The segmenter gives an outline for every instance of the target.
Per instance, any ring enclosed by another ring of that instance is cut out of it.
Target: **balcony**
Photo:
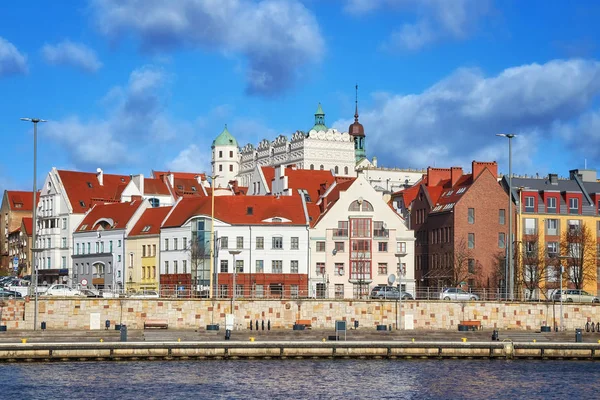
[[[333,237],[336,238],[347,238],[348,236],[348,229],[335,229],[333,232]]]
[[[374,232],[374,237],[377,238],[388,238],[389,236],[389,230],[385,229],[375,229]]]

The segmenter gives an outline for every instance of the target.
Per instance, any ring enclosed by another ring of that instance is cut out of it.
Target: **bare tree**
[[[560,245],[561,249],[561,253],[566,259],[563,263],[566,267],[569,279],[576,289],[583,289],[585,284],[594,279],[597,265],[597,251],[596,240],[590,228],[584,223],[581,225],[570,225],[562,236]]]
[[[461,283],[466,282],[470,279],[477,279],[481,270],[481,265],[473,258],[473,254],[463,238],[455,247],[452,252],[445,254],[440,254],[440,257],[435,261],[430,270],[427,277],[443,282],[445,286],[452,287],[459,286]]]
[[[544,245],[540,240],[538,233],[525,236],[521,249],[520,254],[521,259],[519,264],[517,259],[517,265],[522,266],[518,270],[518,283],[527,290],[527,299],[532,300],[536,294],[542,292],[542,288],[547,274],[548,259]]]

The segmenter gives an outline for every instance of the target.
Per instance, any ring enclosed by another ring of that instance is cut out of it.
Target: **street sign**
[[[83,286],[87,286],[88,283],[87,278],[86,280],[85,278],[81,280],[81,285]]]
[[[16,273],[18,270],[18,265],[19,259],[16,255],[13,259],[13,268]]]

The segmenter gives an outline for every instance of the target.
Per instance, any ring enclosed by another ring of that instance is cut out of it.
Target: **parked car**
[[[54,284],[47,289],[44,294],[50,296],[62,296],[67,297],[80,296],[84,295],[78,290],[70,287],[64,284]]]
[[[557,301],[561,301],[561,297],[563,302],[584,302],[599,303],[600,301],[598,297],[588,293],[586,291],[579,289],[570,289],[566,290],[563,290],[561,295],[560,289],[553,294],[553,300]]]
[[[439,296],[440,300],[479,300],[479,296],[473,293],[467,292],[459,288],[447,288],[441,292]]]
[[[8,290],[4,288],[0,288],[0,298],[8,299],[21,298],[22,296],[19,292],[13,291]]]
[[[137,292],[130,295],[129,297],[132,298],[159,298],[159,295],[157,291],[140,291],[142,292]]]
[[[90,298],[98,298],[102,297],[99,292],[90,289],[84,288],[86,289],[81,289],[79,290],[83,296]]]
[[[371,299],[400,299],[400,292],[397,287],[382,285],[378,285],[373,288],[371,292]],[[404,300],[413,300],[413,296],[409,293],[403,291],[401,299]]]

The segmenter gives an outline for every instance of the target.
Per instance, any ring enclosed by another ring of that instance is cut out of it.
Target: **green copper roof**
[[[238,146],[238,144],[236,140],[229,132],[227,128],[227,125],[225,125],[224,129],[218,137],[213,141],[212,146],[229,146],[233,145]]]
[[[327,131],[328,129],[326,125],[325,124],[325,114],[320,103],[319,102],[317,110],[315,114],[315,123],[311,130],[320,131]]]

